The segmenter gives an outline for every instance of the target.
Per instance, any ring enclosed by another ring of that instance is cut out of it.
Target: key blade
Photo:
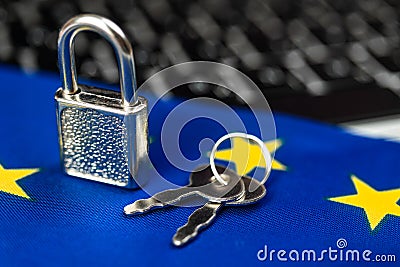
[[[185,225],[179,228],[176,233],[173,237],[172,241],[175,246],[183,246],[198,235],[199,230],[209,225],[213,221],[216,216],[217,212],[223,205],[222,203],[212,203],[210,202],[201,207],[196,210],[189,216],[188,221]]]
[[[152,198],[147,198],[149,199],[142,199],[135,201],[135,202],[124,207],[124,214],[130,216],[136,215],[137,214],[141,214],[148,211],[153,208],[159,207],[163,207],[164,203],[161,202],[156,199]]]
[[[141,214],[150,211],[151,209],[158,208],[173,204],[184,198],[196,193],[198,192],[190,188],[184,187],[179,188],[167,190],[160,192],[149,198],[145,199],[140,199],[131,204],[125,206],[124,211],[125,215],[132,215]]]

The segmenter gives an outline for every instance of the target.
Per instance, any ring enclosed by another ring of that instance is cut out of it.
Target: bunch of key
[[[176,204],[184,199],[192,197],[199,196],[206,199],[207,203],[193,212],[189,217],[187,223],[178,229],[172,240],[174,245],[179,246],[184,245],[198,235],[199,230],[211,224],[216,216],[219,209],[224,206],[235,206],[251,204],[256,202],[263,198],[266,194],[266,190],[263,184],[255,179],[245,176],[241,177],[233,171],[221,166],[215,165],[217,170],[227,183],[223,186],[213,175],[211,165],[199,167],[191,173],[189,183],[187,186],[176,189],[171,189],[160,192],[149,198],[145,199],[140,199],[129,205],[124,208],[124,213],[130,216],[144,213],[153,209]]]

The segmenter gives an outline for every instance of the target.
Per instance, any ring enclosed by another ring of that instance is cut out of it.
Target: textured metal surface
[[[147,101],[143,98],[136,96],[136,80],[132,47],[122,30],[113,22],[103,17],[92,14],[83,14],[74,17],[64,24],[59,34],[58,44],[59,66],[63,86],[57,90],[55,97],[57,104],[57,118],[62,159],[65,171],[70,175],[129,188],[137,187],[139,165],[147,161]],[[83,31],[91,31],[99,34],[109,42],[116,52],[120,76],[120,93],[98,88],[82,85],[78,86],[77,81],[73,47],[75,35]]]
[[[88,175],[109,180],[108,183],[127,183],[130,176],[128,166],[127,135],[127,130],[122,119],[118,117],[103,114],[95,110],[89,109],[83,109],[72,107],[67,107],[62,110],[61,115],[61,131],[63,143],[63,155],[65,168],[67,172],[74,172]]]

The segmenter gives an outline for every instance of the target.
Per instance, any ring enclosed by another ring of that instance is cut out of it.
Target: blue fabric
[[[145,215],[128,218],[122,215],[123,206],[147,195],[140,190],[132,191],[67,176],[61,170],[59,159],[54,94],[60,83],[58,75],[44,73],[29,75],[3,65],[0,69],[1,102],[0,107],[0,162],[6,169],[31,168],[41,168],[39,172],[18,181],[19,185],[27,192],[31,200],[0,192],[0,266],[154,266],[163,265],[186,266],[224,266],[287,265],[291,263],[275,261],[260,262],[256,253],[266,245],[271,249],[301,250],[310,249],[320,251],[329,247],[337,248],[336,241],[340,238],[346,239],[350,248],[362,250],[368,249],[376,253],[396,254],[400,262],[400,217],[388,215],[375,230],[371,231],[365,213],[362,209],[329,201],[326,198],[355,194],[355,190],[349,174],[355,174],[377,190],[400,188],[400,144],[353,136],[336,127],[281,114],[275,114],[278,138],[282,138],[284,145],[275,153],[275,158],[288,167],[288,171],[273,171],[266,185],[268,192],[267,196],[256,205],[240,207],[227,207],[220,211],[214,223],[193,242],[182,248],[176,248],[171,243],[171,239],[177,228],[185,223],[193,208],[164,208]],[[160,159],[160,167],[177,182],[184,184],[188,178],[186,174],[173,169],[162,163],[157,135],[163,116],[161,110],[159,115],[151,114],[150,135],[154,137],[154,142],[150,147],[152,159]],[[196,157],[198,131],[188,131],[182,133],[181,142],[188,156]],[[307,266],[346,265],[346,262],[332,262],[328,260],[322,262],[299,262]],[[224,133],[219,127],[211,128],[201,136],[207,135],[215,140]],[[193,127],[207,127],[208,121],[195,121]],[[246,119],[246,112],[240,111],[242,118]],[[171,100],[170,106],[177,104]]]

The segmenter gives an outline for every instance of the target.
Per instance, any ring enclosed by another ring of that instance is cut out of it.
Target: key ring
[[[221,176],[217,171],[216,169],[215,162],[215,154],[219,146],[223,141],[237,137],[238,137],[254,141],[260,147],[265,161],[266,171],[264,178],[261,180],[260,184],[264,184],[267,180],[269,176],[271,169],[272,163],[272,159],[270,154],[268,150],[262,140],[261,140],[257,137],[253,135],[248,134],[244,133],[236,132],[234,133],[230,133],[223,136],[215,143],[210,154],[210,164],[212,172],[214,176],[221,184],[226,185],[228,184]]]

